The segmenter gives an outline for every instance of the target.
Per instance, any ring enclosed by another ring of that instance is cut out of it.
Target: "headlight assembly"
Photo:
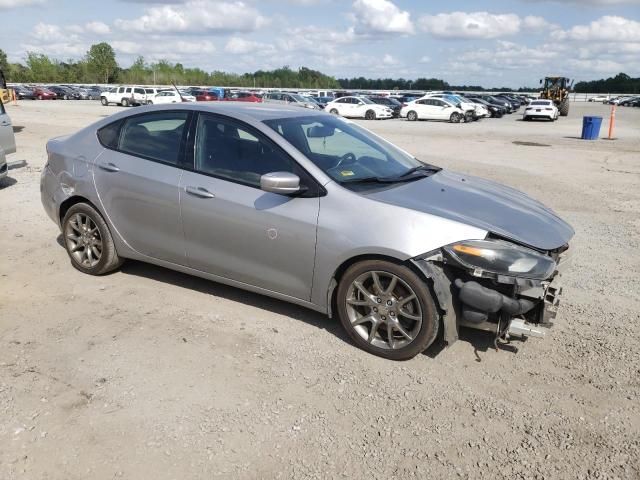
[[[548,278],[554,271],[556,267],[555,261],[551,258],[529,249],[503,241],[483,240],[468,240],[449,245],[443,248],[453,261],[472,271],[475,276],[486,276],[485,273],[543,280]]]

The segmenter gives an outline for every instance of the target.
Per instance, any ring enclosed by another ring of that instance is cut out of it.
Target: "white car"
[[[591,97],[588,100],[588,102],[607,102],[610,98],[609,96],[599,95]]]
[[[405,118],[410,121],[423,120],[442,120],[454,123],[459,123],[465,121],[465,111],[445,99],[437,98],[423,98],[409,102],[403,106],[400,112],[400,117]]]
[[[488,110],[484,106],[476,104],[464,98],[453,94],[438,93],[434,94],[428,94],[421,98],[439,98],[455,105],[465,111],[465,117],[468,121],[470,119],[476,120],[486,116],[490,116]]]
[[[531,102],[525,109],[523,115],[523,120],[525,121],[537,118],[542,118],[554,121],[558,119],[559,115],[558,109],[553,101],[540,99]]]
[[[8,166],[6,160],[6,155],[16,152],[16,146],[12,123],[10,118],[7,113],[1,100],[0,101],[0,179],[5,177],[8,172]]]
[[[349,118],[364,118],[369,120],[393,118],[393,111],[386,106],[377,104],[367,98],[363,97],[348,96],[339,98],[332,101],[327,104],[324,109],[327,112]]]
[[[180,94],[174,90],[164,90],[166,91],[161,91],[152,98],[147,101],[148,104],[161,104],[180,103],[184,101],[189,102],[195,102],[197,98],[185,92],[180,92]]]

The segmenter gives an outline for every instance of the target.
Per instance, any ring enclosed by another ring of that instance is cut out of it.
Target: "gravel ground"
[[[573,265],[564,278],[565,292],[555,326],[547,338],[516,342],[519,352],[493,351],[489,334],[464,330],[462,339],[447,349],[438,344],[409,362],[398,363],[379,359],[352,347],[336,321],[293,305],[144,264],[129,261],[119,272],[100,278],[85,276],[73,269],[57,238],[57,227],[44,215],[39,196],[39,173],[46,160],[45,141],[54,136],[70,133],[115,110],[91,102],[27,102],[7,107],[15,126],[19,151],[9,160],[27,162],[25,167],[12,169],[0,188],[0,479],[13,480],[262,478],[289,479],[371,478],[437,478],[640,479],[640,253],[640,109],[618,108],[617,141],[579,141],[582,114],[608,114],[608,108],[597,104],[573,104],[571,116],[554,123],[524,123],[516,116],[459,125],[430,122],[410,123],[396,120],[363,123],[428,162],[513,185],[550,205],[576,228]]]

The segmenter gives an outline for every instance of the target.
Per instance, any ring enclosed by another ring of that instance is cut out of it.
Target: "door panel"
[[[319,198],[292,197],[265,192],[259,188],[261,175],[272,172],[289,171],[301,177],[301,182],[307,182],[305,175],[295,161],[261,133],[242,123],[222,116],[199,114],[196,122],[194,138],[194,171],[185,171],[180,182],[180,200],[187,258],[190,266],[199,270],[304,300],[310,300],[314,261]]]
[[[263,288],[304,300],[310,299],[314,261],[319,198],[294,198],[267,192],[251,187],[193,172],[184,172],[180,184],[180,199],[185,239],[185,248],[190,266],[195,269]],[[194,188],[208,193],[213,196],[201,196],[186,191]]]
[[[97,160],[94,169],[94,179],[103,209],[118,232],[129,245],[138,252],[154,258],[184,265],[185,261],[179,207],[179,181],[182,170],[176,167],[163,164],[111,150],[106,150]]]

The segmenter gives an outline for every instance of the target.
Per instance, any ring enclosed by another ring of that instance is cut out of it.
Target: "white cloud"
[[[34,26],[34,28],[30,35],[34,39],[38,42],[46,43],[76,41],[78,40],[78,36],[72,33],[68,33],[61,27],[59,25],[47,24],[40,22]],[[73,32],[73,27],[69,31]]]
[[[110,33],[111,31],[110,27],[106,24],[102,22],[98,21],[93,21],[86,24],[84,28],[88,32],[93,33],[99,35],[105,35]]]
[[[224,47],[226,52],[238,55],[255,54],[260,54],[262,55],[274,53],[275,49],[272,45],[254,41],[248,40],[238,37],[231,37]]]
[[[524,29],[536,32],[539,31],[546,30],[559,27],[549,22],[545,18],[538,16],[526,16],[522,21],[522,25]]]
[[[187,60],[195,60],[201,57],[204,52],[211,54],[216,51],[215,45],[211,41],[197,39],[193,40],[189,40],[172,38],[165,38],[163,39],[155,39],[147,44],[131,40],[115,40],[110,42],[117,54],[122,54],[130,56],[142,55],[149,60],[158,60],[162,59],[171,61],[184,63]]]
[[[617,16],[604,16],[586,25],[577,25],[567,30],[554,32],[554,37],[560,40],[591,41],[620,42],[640,42],[640,22]]]
[[[527,0],[530,2],[536,2],[540,3],[542,2],[553,3],[572,4],[576,4],[582,6],[586,5],[597,6],[603,6],[622,5],[626,4],[633,5],[640,5],[640,0]]]
[[[409,12],[400,10],[394,3],[388,0],[355,0],[353,4],[353,16],[359,28],[366,32],[375,33],[389,33],[410,34],[414,32],[414,27]]]
[[[7,9],[26,6],[41,4],[47,0],[0,0],[0,9]]]
[[[493,14],[486,12],[453,12],[434,15],[426,15],[420,18],[419,24],[423,30],[436,37],[445,38],[474,39],[488,39],[511,35],[519,33],[522,21],[516,14]]]
[[[391,66],[396,65],[398,65],[400,62],[390,54],[386,54],[383,56],[382,63],[385,65]]]
[[[269,21],[254,8],[241,1],[230,2],[213,0],[189,0],[183,6],[173,5],[154,6],[146,9],[146,14],[136,19],[117,19],[114,25],[123,30],[128,31],[166,33],[221,33],[253,31],[265,25]]]

